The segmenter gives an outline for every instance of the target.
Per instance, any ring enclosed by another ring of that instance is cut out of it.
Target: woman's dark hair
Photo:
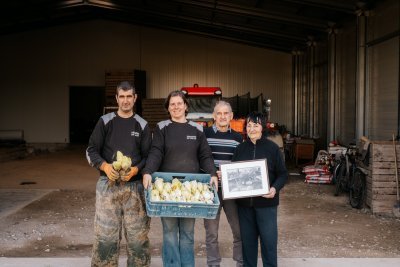
[[[168,109],[170,102],[171,97],[173,97],[178,96],[182,98],[184,103],[186,104],[187,108],[187,110],[185,110],[185,116],[187,115],[189,107],[189,103],[185,95],[182,91],[177,90],[175,91],[170,92],[166,99],[164,103],[164,107],[167,111],[168,113]]]
[[[266,128],[266,121],[265,117],[262,113],[254,111],[250,113],[249,113],[246,118],[246,127],[248,122],[251,122],[260,124],[262,127],[262,131],[264,132]]]

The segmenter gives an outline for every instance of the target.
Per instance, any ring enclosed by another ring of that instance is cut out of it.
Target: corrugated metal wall
[[[296,63],[296,79],[297,79],[295,91],[296,91],[296,101],[297,107],[296,128],[294,133],[297,135],[309,136],[310,134],[309,130],[310,128],[309,113],[310,115],[310,77],[309,73],[310,69],[309,65],[310,65],[309,53],[305,52],[296,52],[296,54],[293,61],[297,62]]]
[[[294,70],[294,85],[296,109],[295,112],[296,116],[295,123],[295,134],[302,136],[315,138],[317,142],[326,143],[327,119],[328,86],[327,59],[327,42],[320,42],[310,41],[307,50],[303,52],[294,52],[293,58]]]
[[[350,142],[354,142],[356,127],[356,102],[355,98],[356,94],[356,72],[357,52],[356,45],[357,41],[356,36],[356,26],[354,22],[339,30],[336,36],[337,43],[336,48],[337,59],[336,66],[337,79],[335,92],[337,92],[335,101],[336,108],[334,112],[336,112],[336,123],[335,128],[336,136],[333,137],[343,144],[349,144]]]
[[[271,120],[285,125],[291,130],[293,117],[293,102],[291,58],[290,54],[232,43],[177,33],[149,29],[142,33],[142,69],[146,70],[148,83],[147,94],[148,98],[165,98],[171,90],[176,90],[186,86],[191,86],[196,83],[200,86],[216,86],[221,88],[225,97],[229,97],[237,95],[243,95],[249,92],[252,98],[260,94],[272,100],[271,113]]]
[[[327,44],[328,43],[324,42],[319,45],[315,55],[315,63],[314,72],[315,79],[314,94],[315,98],[314,105],[314,124],[312,130],[312,135],[316,140],[318,147],[323,147],[327,141],[326,137],[327,137],[328,104],[328,73]]]
[[[7,35],[0,37],[0,49],[3,53],[0,62],[0,71],[5,74],[0,81],[0,88],[7,88],[0,93],[0,124],[3,129],[24,129],[26,141],[32,143],[69,143],[69,86],[96,86],[100,87],[105,85],[105,72],[115,70],[131,70],[138,69],[146,71],[148,98],[166,97],[168,92],[197,83],[201,86],[218,86],[222,88],[224,97],[250,92],[252,98],[261,94],[272,99],[271,119],[280,124],[285,124],[290,130],[293,117],[292,107],[291,64],[292,59],[290,54],[187,34],[183,34],[110,21],[98,20],[64,25]],[[9,99],[15,99],[15,91],[26,97],[19,99],[19,106]],[[30,116],[23,116],[28,112]]]
[[[326,135],[330,139],[336,139],[346,145],[357,140],[362,135],[366,135],[373,140],[387,140],[391,138],[392,133],[399,135],[399,60],[399,52],[400,48],[399,39],[399,1],[389,0],[381,3],[373,10],[359,10],[353,20],[340,27],[336,25],[330,29],[328,44],[325,50],[323,45],[310,42],[308,48],[304,51],[296,51],[293,56],[295,108],[295,113],[294,123],[297,134],[310,137]]]
[[[368,106],[368,112],[367,133],[372,140],[390,140],[393,134],[398,137],[399,133],[398,131],[399,123],[398,113],[399,97],[399,52],[400,48],[399,39],[399,2],[391,0],[384,5],[378,6],[374,13],[368,19],[368,63],[368,85],[367,89],[369,93]]]

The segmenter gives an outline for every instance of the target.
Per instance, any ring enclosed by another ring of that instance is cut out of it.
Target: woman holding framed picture
[[[256,267],[258,258],[258,240],[260,239],[263,266],[277,266],[277,242],[278,238],[277,215],[277,208],[279,204],[279,192],[286,183],[288,175],[282,155],[278,146],[273,142],[267,139],[262,135],[266,127],[265,117],[262,113],[254,112],[247,115],[246,122],[247,140],[238,146],[232,158],[232,162],[253,160],[260,159],[267,159],[269,186],[269,190],[267,194],[253,197],[246,197],[237,199],[240,228],[242,238],[243,256],[243,260],[244,266]]]

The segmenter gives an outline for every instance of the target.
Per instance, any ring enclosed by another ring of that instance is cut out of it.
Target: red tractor
[[[187,117],[187,119],[194,121],[198,123],[204,127],[210,127],[213,123],[213,119],[212,112],[213,114],[213,109],[217,101],[221,99],[222,95],[222,90],[218,87],[199,87],[198,84],[194,84],[193,87],[182,87],[181,90],[185,95],[189,103],[189,111]]]

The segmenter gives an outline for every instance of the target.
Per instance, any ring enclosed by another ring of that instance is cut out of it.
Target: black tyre
[[[333,175],[332,178],[332,183],[334,184],[338,183],[335,181],[337,181],[337,177],[339,173],[340,165],[341,167],[341,162],[339,162],[335,164],[331,169],[332,170],[330,170]]]
[[[346,166],[345,162],[340,162],[335,171],[335,191],[334,195],[337,196],[344,190],[344,183],[345,183],[347,179],[346,174]]]
[[[350,205],[354,208],[360,209],[363,207],[364,203],[365,194],[366,188],[366,179],[365,175],[361,170],[357,169],[356,169],[350,183],[349,193]]]

